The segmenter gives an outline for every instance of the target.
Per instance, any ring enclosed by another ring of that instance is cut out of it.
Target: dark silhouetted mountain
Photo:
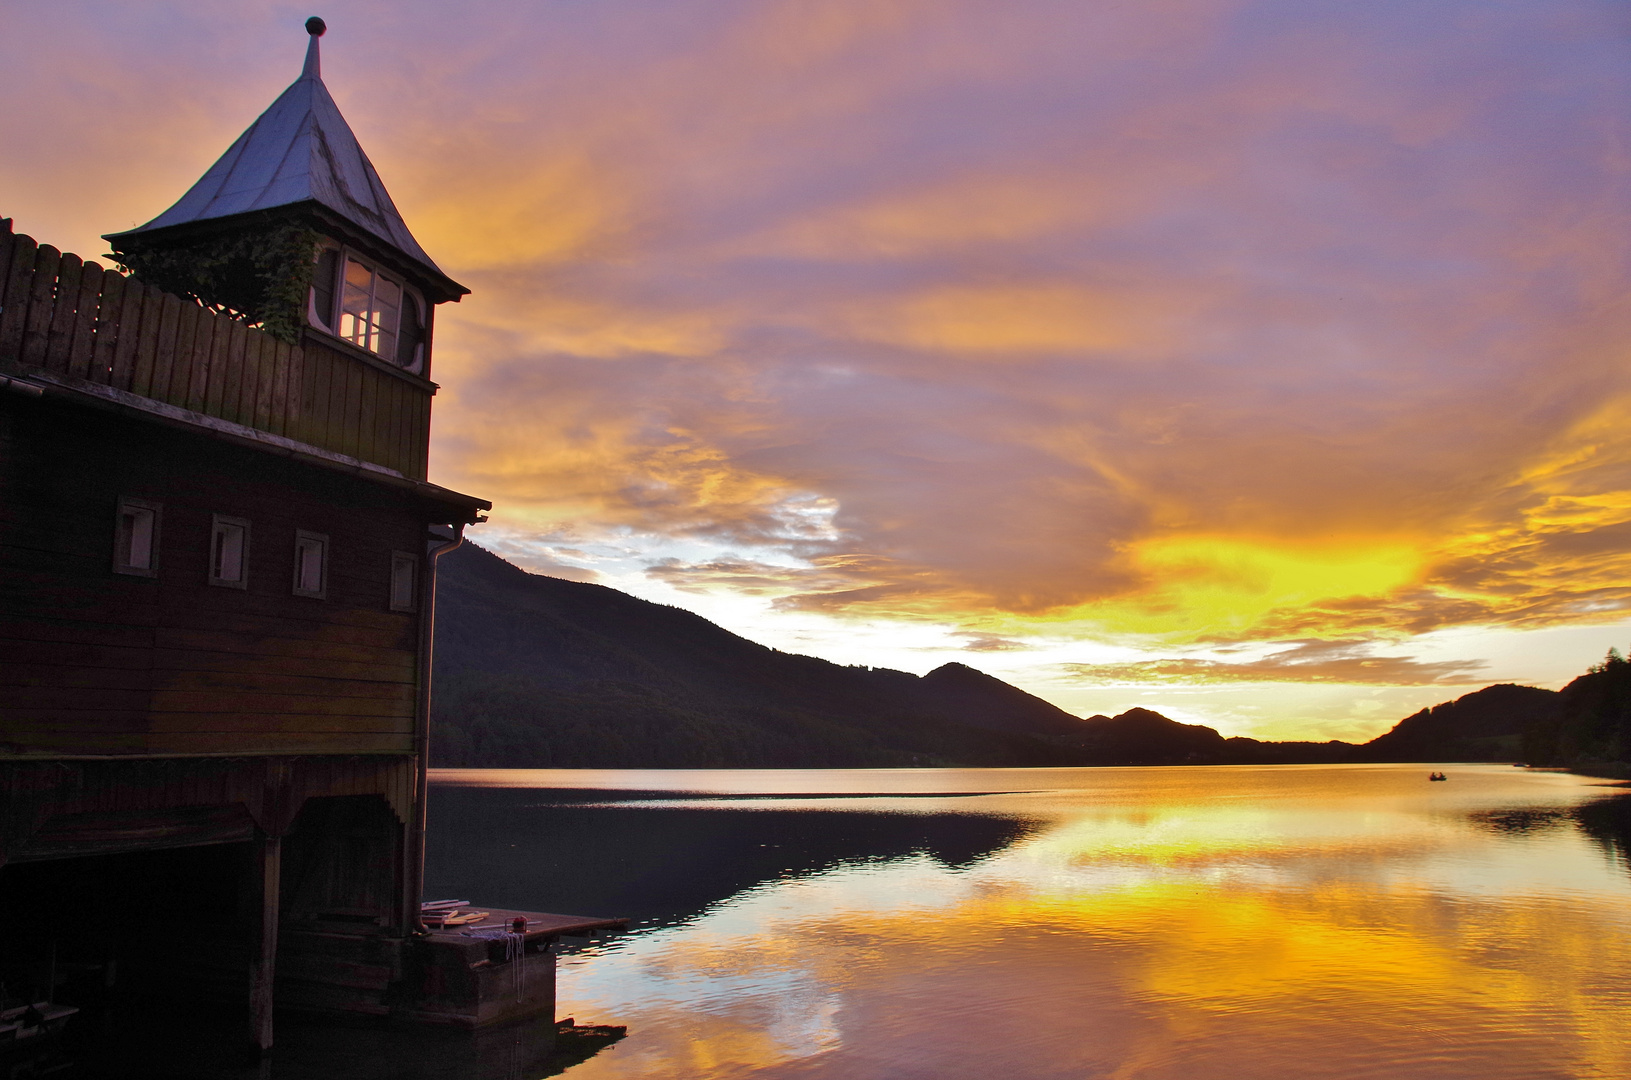
[[[1095,762],[1110,765],[1212,763],[1222,763],[1228,759],[1228,748],[1222,735],[1210,726],[1181,724],[1149,709],[1135,708],[1113,717],[1096,715],[1081,722],[1086,729],[1081,744]]]
[[[1522,761],[1524,731],[1532,725],[1549,723],[1556,716],[1560,702],[1559,692],[1511,684],[1497,684],[1421,711],[1403,720],[1388,732],[1355,749],[1353,760],[1382,762],[1499,761]]]
[[[1558,693],[1558,706],[1551,715],[1529,725],[1523,737],[1524,761],[1537,766],[1564,766],[1592,774],[1631,778],[1631,665],[1614,649],[1601,664],[1595,665]]]
[[[1560,693],[1502,683],[1422,711],[1367,744],[1257,741],[1174,721],[1146,708],[1082,719],[963,663],[949,663],[921,677],[889,669],[842,665],[761,646],[682,609],[651,603],[606,587],[530,574],[468,543],[441,561],[437,596],[433,761],[439,765],[546,767],[821,767],[1261,764],[1354,761],[1528,761],[1539,764],[1624,761],[1631,742],[1631,665],[1614,655]]]
[[[849,666],[775,650],[741,638],[688,611],[645,601],[609,588],[529,574],[468,543],[441,559],[437,598],[433,759],[439,765],[554,767],[786,767],[1077,764],[1085,759],[1069,740],[1083,721],[1030,694],[958,663],[921,676],[887,669]]]
[[[1079,740],[1083,731],[1083,720],[999,679],[963,664],[952,662],[933,670],[920,679],[913,692],[918,701],[938,714],[962,724],[996,730]]]

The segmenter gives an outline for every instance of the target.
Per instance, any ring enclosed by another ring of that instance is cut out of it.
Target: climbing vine
[[[315,231],[295,225],[279,224],[206,239],[179,246],[137,247],[112,253],[117,266],[156,287],[195,300],[207,309],[258,326],[277,339],[296,344],[305,319],[308,293],[312,283],[315,255],[320,238]]]

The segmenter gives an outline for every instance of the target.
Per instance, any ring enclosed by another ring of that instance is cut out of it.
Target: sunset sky
[[[100,256],[99,235],[149,221],[183,192],[300,71],[306,15],[325,17],[323,77],[425,249],[474,295],[439,310],[432,480],[494,500],[494,517],[470,537],[529,569],[602,583],[689,609],[782,650],[921,672],[956,659],[1085,714],[1142,705],[1234,736],[1368,739],[1411,711],[1499,680],[1557,687],[1631,635],[1631,8],[1604,0],[620,0],[265,3],[4,0],[0,5],[0,214],[45,243]]]

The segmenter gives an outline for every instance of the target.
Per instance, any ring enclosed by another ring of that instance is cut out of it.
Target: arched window
[[[327,245],[319,250],[314,271],[309,320],[315,327],[415,373],[422,370],[424,361],[424,305],[422,299],[398,278],[352,250],[336,245]]]
[[[404,290],[400,326],[398,337],[396,362],[403,368],[416,373],[422,373],[424,360],[425,334],[423,304],[412,291]]]

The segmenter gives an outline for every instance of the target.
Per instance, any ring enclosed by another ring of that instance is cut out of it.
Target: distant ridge
[[[527,573],[469,542],[442,559],[439,574],[435,653],[435,725],[431,756],[437,765],[559,767],[831,767],[969,765],[1053,765],[1082,763],[1082,753],[1066,744],[1082,721],[1047,702],[962,664],[950,664],[921,677],[889,669],[846,666],[759,646],[683,609],[651,603],[605,587]]]
[[[921,677],[890,669],[840,665],[755,644],[683,609],[648,602],[606,587],[528,573],[468,542],[443,558],[439,572],[431,758],[436,765],[487,767],[868,767],[1251,764],[1363,761],[1532,761],[1543,765],[1622,756],[1631,731],[1631,666],[1613,657],[1560,693],[1509,684],[1494,685],[1414,714],[1368,744],[1264,741],[1225,736],[1205,725],[1182,724],[1144,707],[1083,719],[961,662],[946,664]]]
[[[1376,761],[1523,761],[1523,738],[1526,728],[1554,721],[1561,704],[1561,695],[1555,691],[1510,684],[1497,684],[1421,711],[1400,721],[1393,729],[1356,749],[1355,760]]]

